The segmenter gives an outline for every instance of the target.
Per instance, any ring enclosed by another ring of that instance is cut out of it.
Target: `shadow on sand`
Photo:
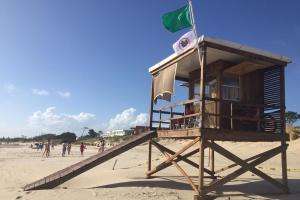
[[[285,194],[281,193],[279,189],[270,184],[264,180],[252,178],[246,179],[239,179],[235,181],[229,182],[232,184],[227,184],[222,187],[212,194],[214,198],[221,197],[230,197],[228,196],[242,197],[252,199],[261,199],[262,197],[266,199],[270,199],[293,200],[300,199],[300,179],[289,179],[290,194]],[[108,188],[131,187],[144,187],[161,188],[181,190],[192,190],[189,184],[172,180],[167,178],[160,177],[160,180],[150,179],[152,180],[142,180],[123,182],[105,185],[94,187],[95,188]],[[173,179],[175,177],[169,177]],[[240,183],[235,183],[238,181]],[[178,178],[181,180],[181,178],[177,177]],[[252,197],[257,196],[259,197]]]

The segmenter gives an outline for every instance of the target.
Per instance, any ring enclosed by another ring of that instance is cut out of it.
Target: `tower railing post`
[[[153,108],[154,98],[153,100],[154,96],[154,80],[152,75],[151,91],[150,92],[150,101],[149,118],[149,129],[150,131],[153,130],[153,123],[152,125],[153,119]],[[151,134],[148,142],[148,156],[147,167],[147,171],[149,171],[151,170],[152,152],[152,144],[151,139],[152,141],[152,136]],[[150,178],[150,176],[148,175],[145,176],[148,178]]]
[[[206,73],[205,75],[206,59],[206,46],[202,44],[202,47],[197,49],[202,51],[200,52],[199,52],[201,56],[200,63],[200,95],[201,99],[200,104],[201,107],[199,119],[200,119],[199,148],[199,171],[198,186],[198,190],[199,192],[198,197],[199,199],[203,198],[205,194],[204,187],[204,152],[205,146],[204,148],[205,140],[205,134],[204,129],[205,123],[204,125],[205,119],[205,79]]]

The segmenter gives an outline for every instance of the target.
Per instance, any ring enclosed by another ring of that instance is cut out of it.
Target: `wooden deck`
[[[205,132],[205,137],[207,140],[222,141],[230,141],[243,142],[241,141],[250,142],[266,142],[281,141],[281,135],[273,133],[266,132],[244,131],[227,130],[211,129],[206,128],[202,130]],[[169,138],[188,139],[192,139],[202,134],[199,128],[187,128],[189,129],[167,130],[157,130],[157,137],[160,138]],[[286,133],[286,140],[289,140],[289,137]]]

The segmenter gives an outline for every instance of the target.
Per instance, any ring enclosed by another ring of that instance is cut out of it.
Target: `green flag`
[[[189,5],[187,5],[174,11],[170,12],[167,13],[162,16],[163,24],[166,29],[173,33],[179,30],[192,26],[192,21],[191,21]]]

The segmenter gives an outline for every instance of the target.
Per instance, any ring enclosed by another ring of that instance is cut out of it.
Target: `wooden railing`
[[[266,131],[273,132],[276,124],[272,124],[272,120],[266,118],[263,112],[264,105],[254,104],[246,104],[235,101],[227,100],[222,100],[215,98],[205,97],[204,127],[208,128],[227,129],[235,130],[248,129],[254,129],[257,131],[263,131],[263,123],[268,123],[270,128]],[[168,104],[164,106],[157,110],[153,110],[153,113],[159,114],[158,120],[153,120],[152,123],[159,124],[157,128],[162,129],[177,129],[195,127],[199,127],[200,123],[198,119],[202,115],[200,110],[195,111],[191,113],[186,113],[185,108],[188,105],[194,105],[202,101],[198,99],[193,99],[191,100],[186,100]],[[183,112],[178,112],[174,111],[177,106],[184,106]],[[168,115],[168,118],[164,118],[163,115]],[[209,109],[209,104],[211,105]]]
[[[190,100],[186,100],[180,101],[166,105],[157,110],[153,110],[153,113],[159,114],[159,119],[157,120],[153,120],[152,123],[158,124],[158,128],[161,129],[171,129],[175,128],[174,125],[177,120],[177,122],[182,121],[182,123],[180,123],[185,125],[181,128],[186,128],[186,125],[185,127],[187,121],[200,115],[199,111],[198,113],[196,113],[188,114],[185,110],[185,108],[183,112],[179,112],[173,111],[179,106],[184,106],[184,107],[189,104],[193,104],[197,102],[199,102],[201,101],[197,99],[194,99]],[[163,119],[163,115],[168,115],[168,118],[165,120]],[[170,125],[168,126],[162,126],[165,124]]]

